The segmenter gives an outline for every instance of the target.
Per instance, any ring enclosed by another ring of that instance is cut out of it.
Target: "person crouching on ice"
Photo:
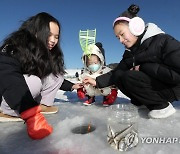
[[[111,71],[111,69],[110,68],[105,66],[105,62],[104,49],[102,48],[102,44],[99,42],[94,45],[92,44],[88,46],[88,52],[89,50],[91,54],[89,55],[83,54],[82,59],[84,66],[84,67],[79,78],[81,82],[85,77],[89,76],[95,79],[96,77]],[[95,96],[104,96],[103,99],[103,106],[107,106],[112,105],[115,101],[117,97],[117,89],[113,86],[108,87],[104,88],[96,88],[89,84],[85,85],[84,86],[84,87],[77,90],[77,94],[80,99],[88,98],[83,104],[86,105],[90,105],[95,102]]]

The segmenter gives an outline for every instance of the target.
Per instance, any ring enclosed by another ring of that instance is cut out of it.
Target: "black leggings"
[[[162,109],[168,106],[168,102],[172,102],[172,101],[176,100],[174,93],[172,89],[172,86],[168,85],[166,85],[160,81],[153,78],[140,71],[126,71],[120,78],[119,76],[119,80],[116,84],[116,85],[121,91],[123,93],[131,99],[131,103],[138,106],[140,105],[144,105],[150,110],[158,109]]]

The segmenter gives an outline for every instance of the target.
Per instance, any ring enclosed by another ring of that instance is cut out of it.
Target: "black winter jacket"
[[[152,77],[165,83],[174,85],[175,86],[179,84],[180,84],[180,42],[175,39],[171,36],[166,34],[154,24],[150,23],[152,24],[147,25],[147,28],[144,34],[140,37],[135,45],[130,49],[125,50],[124,54],[122,59],[116,68],[110,72],[96,78],[97,86],[98,87],[102,88],[116,83],[121,75],[126,71],[131,69],[134,66],[140,65],[140,71],[141,71]]]
[[[15,110],[18,110],[19,112],[20,113],[28,109],[37,105],[38,105],[36,101],[33,98],[30,92],[23,75],[21,70],[21,66],[19,62],[14,58],[7,56],[6,56],[1,53],[0,54],[0,93],[1,97],[3,96],[6,101],[11,108]]]
[[[21,64],[14,58],[11,57],[0,51],[0,98],[3,96],[6,101],[11,108],[12,109],[20,111],[18,112],[20,113],[30,108],[38,105],[38,104],[33,98],[24,78],[21,68]],[[71,91],[74,84],[69,81],[65,80],[64,81],[62,84],[60,89],[66,91]]]

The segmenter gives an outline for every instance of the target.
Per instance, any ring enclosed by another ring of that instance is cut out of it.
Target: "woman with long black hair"
[[[29,136],[34,139],[39,139],[44,137],[48,135],[52,132],[52,128],[53,127],[49,126],[41,112],[48,114],[51,113],[55,113],[58,111],[58,107],[53,107],[53,104],[56,93],[59,88],[66,91],[79,88],[82,86],[79,84],[74,84],[64,79],[64,64],[63,53],[59,45],[60,31],[60,25],[58,21],[48,13],[43,12],[31,17],[22,24],[18,31],[14,32],[6,39],[1,47],[0,54],[0,90],[2,97],[0,118],[6,121],[5,119],[10,119],[8,120],[13,121],[21,120],[18,118],[13,118],[13,116],[23,118],[26,122]]]

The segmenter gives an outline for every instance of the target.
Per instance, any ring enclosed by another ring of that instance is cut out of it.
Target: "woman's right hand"
[[[96,86],[96,80],[90,77],[86,76],[83,80],[83,84],[87,84],[85,85],[90,84],[93,86]]]

